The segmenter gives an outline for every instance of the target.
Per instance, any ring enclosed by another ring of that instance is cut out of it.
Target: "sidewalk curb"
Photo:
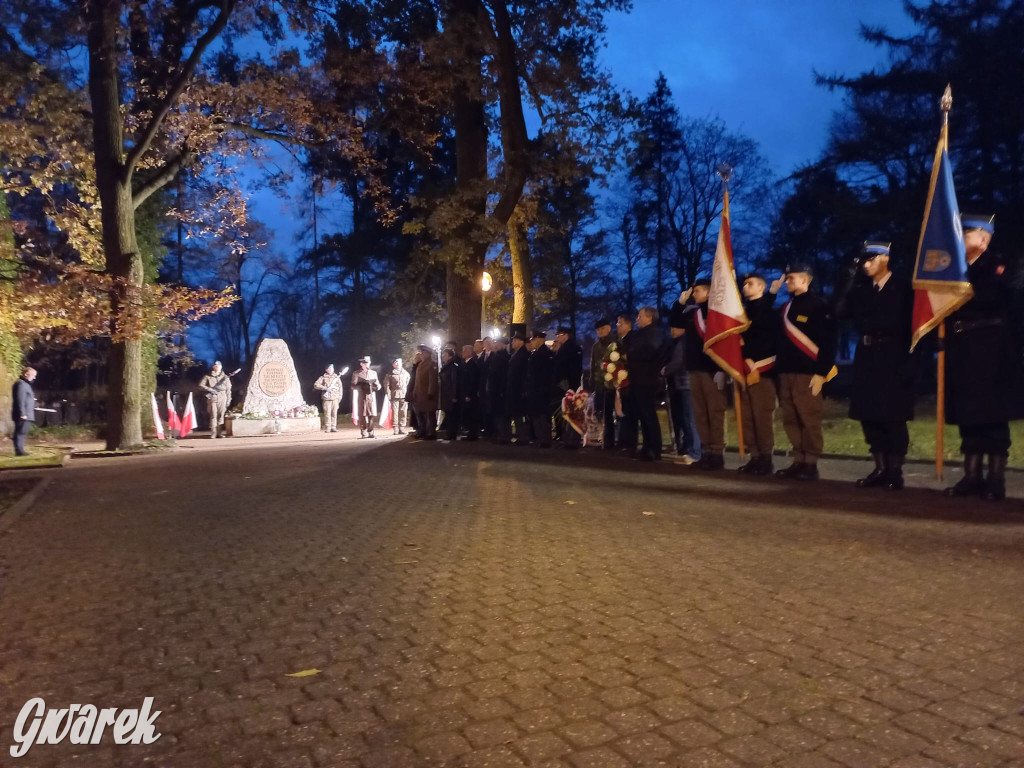
[[[20,499],[9,509],[0,516],[0,533],[4,532],[17,521],[18,518],[32,506],[41,494],[48,486],[51,482],[54,476],[51,475],[42,477],[37,485]]]

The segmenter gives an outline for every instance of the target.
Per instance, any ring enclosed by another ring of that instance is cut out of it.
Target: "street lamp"
[[[496,339],[498,338],[500,333],[500,329],[497,327],[493,327],[492,329],[492,333],[491,337],[492,339]]]
[[[492,279],[490,274],[486,271],[483,271],[481,279],[482,300],[481,303],[481,321],[480,325],[482,337],[484,334],[485,318],[486,296],[492,286]]]

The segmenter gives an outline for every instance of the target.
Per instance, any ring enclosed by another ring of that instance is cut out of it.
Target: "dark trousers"
[[[539,446],[550,446],[552,439],[552,420],[550,414],[547,413],[539,415],[531,415],[529,419],[531,426],[534,439]]]
[[[623,415],[619,423],[618,447],[627,450],[636,450],[638,442],[638,418],[633,390],[627,387],[619,390]]]
[[[444,417],[441,425],[448,440],[455,440],[458,436],[460,425],[460,409],[458,403],[452,403],[448,409],[444,410]]]
[[[417,435],[422,438],[433,439],[436,435],[436,412],[433,408],[429,410],[416,410],[417,422]]]
[[[15,455],[18,456],[26,455],[25,448],[25,440],[30,427],[33,422],[27,419],[19,419],[15,421],[13,439]]]
[[[760,456],[771,457],[774,450],[774,415],[777,399],[777,389],[773,379],[766,376],[756,383],[749,385],[741,390],[742,418],[746,447],[751,456]]]
[[[983,454],[1008,456],[1011,441],[1008,421],[990,424],[974,425],[959,425],[961,440],[961,454]]]
[[[694,458],[699,458],[701,451],[701,443],[696,427],[690,389],[681,389],[670,391],[670,405],[672,425],[674,434],[674,442],[677,453],[689,455]]]
[[[480,402],[471,400],[462,404],[460,409],[461,413],[461,426],[466,429],[466,440],[478,440],[481,426]]]
[[[512,419],[506,415],[501,411],[492,415],[492,424],[491,433],[494,439],[503,443],[507,443],[511,441],[512,435]]]
[[[615,390],[604,390],[601,407],[601,411],[603,418],[603,437],[602,444],[605,449],[614,449],[616,446],[616,426],[615,403]]]
[[[865,439],[872,453],[891,454],[905,456],[909,446],[909,433],[906,421],[881,422],[869,421],[862,421],[861,424]]]
[[[643,440],[643,454],[660,459],[662,451],[662,435],[657,413],[656,397],[653,393],[640,393],[634,392],[633,401],[636,417],[639,421]]]

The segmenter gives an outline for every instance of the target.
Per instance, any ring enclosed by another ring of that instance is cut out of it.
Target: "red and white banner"
[[[166,392],[166,400],[168,416],[168,433],[177,429],[180,434],[181,422],[174,407],[170,391]]]
[[[155,393],[151,393],[152,405],[152,415],[157,439],[162,440],[166,439],[161,418],[159,412]]]
[[[385,395],[379,419],[379,426],[384,429],[388,429],[392,428],[392,416],[393,410],[390,395]]]
[[[743,386],[746,382],[740,334],[750,326],[736,279],[730,233],[729,195],[726,188],[709,294],[704,350],[722,369]]]
[[[179,427],[179,437],[184,438],[196,428],[197,424],[197,419],[193,401],[193,394],[189,392],[189,395],[183,416],[182,416]],[[214,424],[213,429],[218,428]]]

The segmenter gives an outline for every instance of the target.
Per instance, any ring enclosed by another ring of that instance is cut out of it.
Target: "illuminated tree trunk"
[[[141,339],[127,340],[118,332],[127,329],[134,334],[133,322],[136,318],[143,279],[142,262],[135,236],[135,216],[131,188],[131,175],[125,164],[116,44],[121,2],[117,0],[92,0],[87,6],[89,65],[89,90],[92,104],[97,188],[101,205],[102,237],[107,272],[116,280],[111,299],[115,336],[108,363],[107,419],[107,449],[128,448],[142,444],[141,413]]]
[[[524,323],[528,326],[532,324],[534,313],[534,298],[529,246],[524,224],[519,213],[515,213],[509,223],[508,233],[513,279],[513,323]]]

